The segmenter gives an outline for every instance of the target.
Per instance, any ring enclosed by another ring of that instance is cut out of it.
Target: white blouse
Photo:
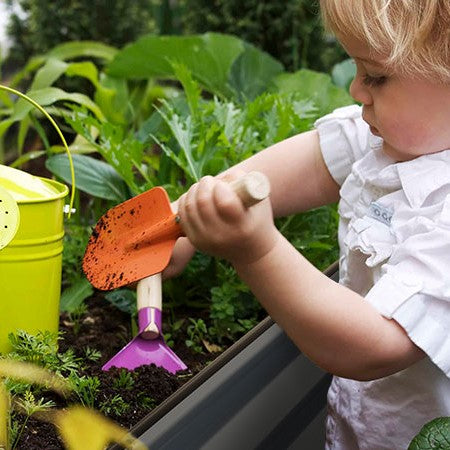
[[[382,152],[382,139],[371,134],[368,125],[361,119],[361,107],[353,105],[338,110],[316,121],[323,157],[331,175],[341,185],[339,206],[340,282],[365,297],[382,315],[399,323],[413,342],[429,357],[398,373],[375,381],[361,382],[334,377],[328,396],[329,414],[327,421],[327,449],[356,449],[379,450],[405,449],[424,423],[436,417],[450,415],[450,150],[422,156],[406,162],[396,162]]]

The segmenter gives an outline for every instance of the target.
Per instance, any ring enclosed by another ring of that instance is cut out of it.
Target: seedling
[[[113,385],[115,389],[123,389],[128,390],[133,388],[134,382],[133,376],[131,372],[121,368],[118,378],[115,379]]]
[[[203,353],[203,341],[207,332],[206,323],[201,319],[197,319],[189,318],[190,325],[188,325],[187,329],[187,333],[189,337],[185,342],[187,347],[191,348],[194,352],[199,353]]]

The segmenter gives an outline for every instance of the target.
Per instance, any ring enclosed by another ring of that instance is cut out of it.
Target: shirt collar
[[[423,155],[412,160],[398,163],[396,165],[399,177],[406,197],[411,206],[415,208],[421,207],[429,195],[445,185],[450,184],[450,150],[445,150],[438,153]]]

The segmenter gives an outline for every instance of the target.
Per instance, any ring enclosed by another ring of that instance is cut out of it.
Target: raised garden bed
[[[85,355],[87,347],[103,352],[101,358],[87,365],[83,375],[96,376],[101,381],[94,405],[110,402],[110,411],[105,411],[108,416],[129,429],[152,449],[207,448],[213,449],[234,447],[239,444],[243,448],[278,448],[283,441],[287,448],[313,448],[323,447],[323,416],[329,377],[305,358],[271,319],[267,318],[251,331],[222,353],[194,353],[180,342],[173,348],[190,369],[173,375],[153,365],[140,367],[127,375],[116,369],[106,372],[101,371],[102,364],[123,347],[130,333],[129,316],[108,303],[100,296],[94,296],[88,300],[88,310],[75,325],[65,314],[60,318],[64,338],[60,342],[60,353],[72,348],[76,354]],[[64,447],[52,425],[30,417],[25,427],[17,447],[21,449],[63,449]],[[117,394],[128,407],[118,415],[120,407],[112,400]],[[326,271],[331,276],[336,275],[336,265]],[[132,376],[133,383],[123,381]],[[55,399],[59,406],[64,406],[61,400]]]

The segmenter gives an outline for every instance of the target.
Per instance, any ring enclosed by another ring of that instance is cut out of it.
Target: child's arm
[[[333,180],[323,159],[317,129],[293,137],[276,144],[256,154],[252,157],[234,166],[230,171],[242,170],[246,172],[255,171],[263,172],[269,179],[271,186],[271,199],[272,209],[275,217],[281,217],[307,210],[335,202],[339,199],[339,185]]]
[[[260,152],[223,173],[221,177],[241,171],[248,172],[257,170],[264,173],[269,179],[271,186],[271,200],[272,208],[275,218],[307,210],[337,201],[339,196],[339,186],[332,178],[324,162],[320,149],[318,132],[314,130],[293,137],[276,144]],[[193,254],[195,249],[186,238],[180,238],[176,244],[170,264],[163,273],[164,277],[170,277],[180,274]],[[176,201],[172,207],[178,209]]]
[[[263,306],[305,354],[326,370],[338,375],[359,380],[374,379],[394,373],[409,366],[423,357],[423,353],[412,343],[403,330],[395,321],[386,319],[359,295],[329,279],[316,269],[284,239],[273,224],[270,201],[265,201],[247,210],[226,183],[211,177],[205,177],[179,200],[179,211],[184,230],[195,247],[210,254],[225,258],[232,262],[241,278],[247,283]],[[280,197],[283,192],[288,195],[287,188],[280,189],[274,186],[275,203],[280,202],[283,211],[290,210]],[[277,174],[284,171],[281,163],[276,174],[269,171],[272,180],[280,180]],[[320,193],[317,198],[327,198]],[[295,196],[289,196],[294,203]]]

